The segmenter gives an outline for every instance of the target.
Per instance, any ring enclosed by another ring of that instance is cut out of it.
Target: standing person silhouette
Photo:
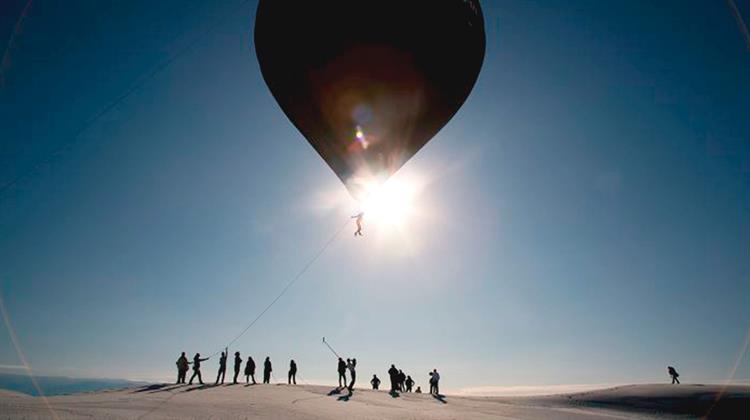
[[[271,365],[270,357],[267,356],[264,363],[263,383],[265,384],[269,384],[272,370],[272,363]]]
[[[668,373],[672,379],[672,384],[680,384],[680,382],[678,378],[679,374],[674,367],[670,366],[667,367]]]
[[[356,219],[357,230],[355,231],[354,236],[363,236],[362,231],[362,224],[363,220],[364,212],[361,212],[356,215],[355,215],[350,218]]]
[[[435,395],[439,395],[439,384],[440,376],[436,369],[433,369],[433,371],[429,373],[430,377],[430,393]]]
[[[370,381],[373,390],[377,390],[379,389],[379,385],[381,382],[381,381],[374,373],[372,380]]]
[[[241,369],[242,363],[242,358],[240,357],[240,353],[238,350],[236,353],[235,351],[234,366],[234,371],[233,384],[238,384],[237,380]]]
[[[414,383],[413,379],[409,376],[407,375],[405,382],[406,389],[404,390],[407,392],[412,392],[412,390]]]
[[[349,368],[351,381],[348,387],[349,391],[352,392],[356,379],[356,369],[355,371],[357,360],[356,362],[356,358],[352,358],[351,360],[347,359],[347,367]]]
[[[338,376],[339,388],[342,388],[346,386],[347,382],[346,373],[347,365],[341,357],[339,357],[338,360]]]
[[[250,377],[252,377],[253,383],[253,385],[257,383],[254,377],[256,366],[254,361],[251,356],[248,356],[248,359],[245,368],[244,373],[246,377],[246,383],[249,383]]]
[[[203,385],[202,376],[201,377],[200,366],[201,362],[209,360],[210,357],[204,358],[200,358],[200,354],[196,353],[193,359],[193,374],[189,382],[189,385],[192,385],[194,378],[197,376],[200,384]]]
[[[288,384],[292,384],[292,383],[296,385],[296,380],[297,366],[293,358],[290,362],[290,368],[288,374]]]
[[[189,362],[186,357],[185,352],[182,352],[181,355],[176,362],[178,373],[177,380],[177,384],[185,383],[186,374],[189,369]]]
[[[225,379],[226,368],[228,348],[223,352],[222,351],[219,361],[219,368],[216,379],[215,384],[218,385],[220,380],[221,380],[221,384],[223,384]]]
[[[391,394],[396,393],[398,384],[398,371],[392,363],[390,370],[389,368],[388,373],[390,378],[391,386],[390,392],[393,393]]]

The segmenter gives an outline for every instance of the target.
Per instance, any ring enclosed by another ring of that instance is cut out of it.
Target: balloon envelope
[[[255,25],[255,47],[262,74],[271,92],[287,116],[357,199],[363,198],[363,185],[372,179],[385,180],[427,143],[454,115],[466,99],[476,81],[484,58],[485,38],[483,15],[478,0],[259,0]]]

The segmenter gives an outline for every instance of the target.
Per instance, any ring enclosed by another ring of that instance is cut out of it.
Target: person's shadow
[[[159,390],[176,384],[151,384],[153,385],[148,385],[138,389],[134,390],[133,393],[137,393],[154,391]]]
[[[348,395],[343,395],[339,397],[338,396],[338,401],[342,401],[346,402],[349,401],[349,400],[353,394],[352,390],[351,390],[347,388],[348,393],[346,394]]]
[[[184,391],[182,392],[191,392],[196,391],[209,389],[212,388],[217,387],[220,385],[212,384],[203,384],[196,387],[187,389]]]
[[[335,388],[328,393],[328,396],[339,395],[344,388],[338,387],[336,388]]]
[[[447,402],[445,398],[445,395],[441,394],[432,394],[433,398],[434,398],[444,404],[447,404]]]

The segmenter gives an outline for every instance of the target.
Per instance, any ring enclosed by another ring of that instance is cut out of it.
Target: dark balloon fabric
[[[255,47],[262,74],[271,92],[287,116],[347,187],[355,198],[362,198],[362,181],[371,178],[385,180],[418,151],[450,120],[467,98],[478,76],[485,54],[485,36],[483,15],[478,0],[259,0],[255,25]]]

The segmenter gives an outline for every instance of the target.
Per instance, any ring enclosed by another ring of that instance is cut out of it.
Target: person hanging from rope
[[[357,229],[354,234],[354,236],[363,236],[362,231],[362,224],[363,220],[364,212],[361,212],[356,215],[355,215],[350,218],[356,219]]]
[[[201,377],[200,366],[201,362],[209,360],[210,357],[204,358],[200,358],[200,354],[196,353],[194,357],[193,362],[188,362],[193,364],[193,370],[194,372],[189,382],[189,385],[192,385],[194,378],[197,376],[200,384],[203,385],[202,376]]]
[[[224,384],[226,369],[227,358],[228,348],[223,352],[222,351],[219,361],[219,368],[216,380],[214,385],[218,385],[221,380],[221,384]]]

